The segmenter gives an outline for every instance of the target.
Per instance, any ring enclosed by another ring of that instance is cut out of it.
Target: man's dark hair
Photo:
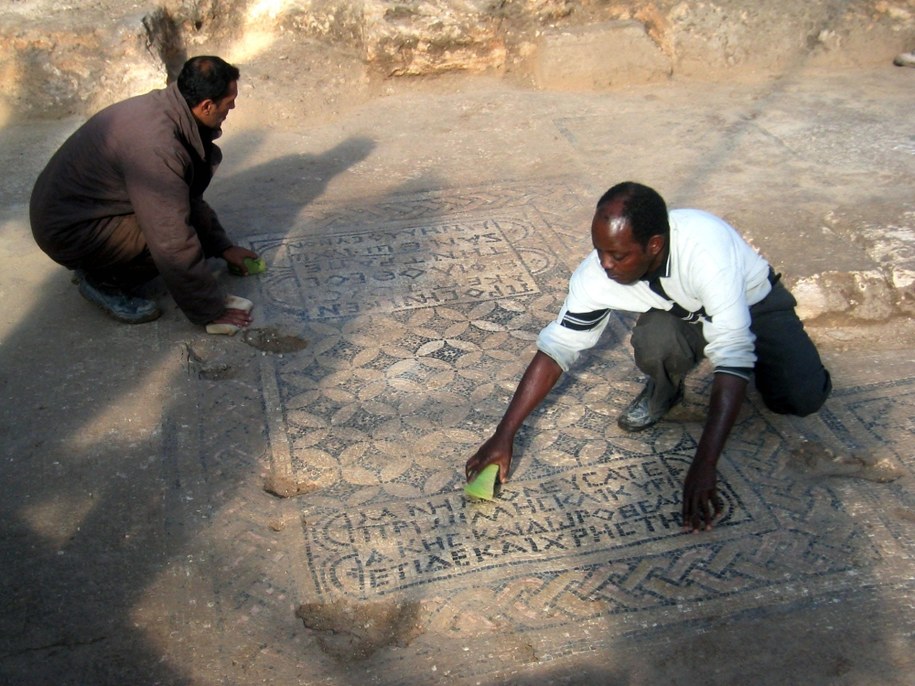
[[[238,80],[240,76],[239,69],[216,56],[196,56],[186,61],[177,79],[178,89],[191,108],[208,99],[218,101],[227,95],[231,83]]]
[[[670,231],[667,207],[663,199],[657,191],[640,183],[628,181],[617,184],[603,194],[597,204],[597,208],[616,200],[621,200],[621,216],[629,223],[634,239],[645,249],[652,235],[662,235],[667,239]]]

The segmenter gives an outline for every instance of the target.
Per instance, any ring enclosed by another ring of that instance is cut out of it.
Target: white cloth
[[[715,368],[752,368],[756,360],[749,307],[766,297],[771,289],[768,263],[725,221],[707,212],[690,209],[670,211],[670,248],[665,270],[660,282],[668,297],[692,313],[704,308],[705,316],[695,325],[700,326],[707,343],[704,353]],[[627,285],[619,284],[609,278],[601,267],[596,251],[592,251],[582,262],[570,278],[569,291],[558,317],[541,331],[537,341],[537,348],[552,358],[567,372],[582,351],[595,345],[606,326],[610,309],[644,313],[651,309],[669,310],[672,303],[651,290],[646,280]]]

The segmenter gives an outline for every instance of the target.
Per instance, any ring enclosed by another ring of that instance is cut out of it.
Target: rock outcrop
[[[657,0],[400,0],[151,0],[147,3],[130,0],[11,0],[0,12],[0,119],[84,114],[119,98],[161,85],[191,53],[220,52],[243,64],[285,58],[307,62],[301,52],[334,54],[327,66],[361,71],[360,84],[398,78],[435,76],[448,72],[486,73],[544,89],[601,89],[674,77],[712,79],[774,74],[801,65],[857,65],[885,62],[915,44],[915,2],[911,0],[815,0],[804,4],[788,0],[763,0],[750,4],[736,0],[695,1]],[[320,67],[320,58],[311,60],[309,68]]]

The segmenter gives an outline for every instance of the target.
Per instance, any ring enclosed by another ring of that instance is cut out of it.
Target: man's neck
[[[664,248],[659,254],[655,262],[641,279],[646,281],[655,280],[667,275],[667,271],[669,254],[669,245],[665,244]]]

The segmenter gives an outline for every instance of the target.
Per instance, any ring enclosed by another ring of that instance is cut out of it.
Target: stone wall
[[[72,0],[10,0],[0,11],[0,120],[85,113],[123,97],[162,85],[189,55],[215,51],[242,63],[301,58],[306,49],[313,57],[327,51],[361,69],[368,81],[433,76],[448,72],[487,73],[543,89],[600,89],[672,78],[714,79],[772,75],[802,65],[846,67],[886,63],[898,52],[915,47],[915,0],[769,0],[651,1],[629,0],[287,0]]]

